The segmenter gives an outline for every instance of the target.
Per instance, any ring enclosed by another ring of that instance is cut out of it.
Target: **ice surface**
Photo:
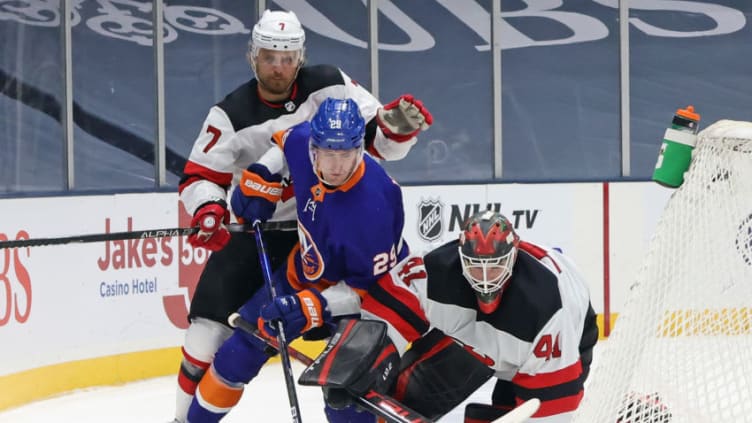
[[[43,422],[100,423],[166,423],[173,419],[175,396],[175,376],[168,376],[116,386],[100,387],[81,390],[0,412],[0,423],[39,423]],[[291,422],[291,417],[282,368],[278,362],[264,367],[257,378],[247,386],[240,403],[223,421],[229,423],[247,423],[251,421],[278,422]],[[301,411],[301,420],[306,423],[325,423],[321,390],[317,387],[306,387],[297,385],[297,390]],[[489,402],[494,378],[467,400],[478,402]],[[439,421],[444,423],[462,422],[464,406],[461,405]],[[294,361],[293,372],[297,377],[304,368]]]

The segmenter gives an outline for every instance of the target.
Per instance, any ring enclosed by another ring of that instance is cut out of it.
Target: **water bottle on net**
[[[695,112],[694,107],[690,104],[687,108],[678,110],[674,116],[670,127],[666,129],[652,179],[661,185],[672,188],[678,187],[683,183],[684,173],[688,170],[691,160],[692,151],[695,147],[700,118],[699,114]]]

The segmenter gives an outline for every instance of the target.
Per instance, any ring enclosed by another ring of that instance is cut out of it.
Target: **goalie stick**
[[[374,391],[370,391],[363,396],[355,399],[364,408],[376,415],[383,418],[389,423],[432,423],[432,421],[406,406],[389,395],[381,394]],[[539,399],[532,399],[527,401],[492,423],[522,423],[536,412],[540,404]],[[233,313],[228,319],[229,325],[234,328],[238,328],[264,342],[274,350],[279,351],[279,344],[275,339],[271,339],[261,336],[255,326],[245,320],[237,313]],[[306,366],[313,363],[313,359],[295,348],[288,345],[287,350],[290,357],[294,358]]]
[[[41,238],[0,241],[0,249],[70,244],[73,243],[87,243],[107,241],[135,239],[188,236],[199,231],[199,227],[179,227],[175,228],[168,228],[94,234],[77,235],[65,237]],[[267,222],[262,227],[267,230],[290,230],[296,228],[296,222],[292,221],[288,222]],[[229,232],[252,232],[253,230],[251,226],[247,224],[235,223],[225,225]]]

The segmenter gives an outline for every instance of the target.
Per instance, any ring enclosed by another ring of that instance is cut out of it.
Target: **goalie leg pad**
[[[513,407],[509,406],[492,405],[476,403],[468,403],[465,408],[465,412],[464,423],[490,423],[501,417],[513,409]]]
[[[492,394],[492,403],[497,406],[506,407],[510,409],[514,408],[516,405],[517,394],[514,385],[509,381],[498,379],[494,387]]]
[[[438,330],[434,329],[414,342],[410,350],[404,355],[394,395],[395,398],[416,411],[433,420],[437,419],[457,406],[487,381],[494,372],[458,343]]]
[[[353,405],[340,409],[335,409],[327,405],[325,408],[325,414],[329,423],[376,423],[378,418],[374,415]]]

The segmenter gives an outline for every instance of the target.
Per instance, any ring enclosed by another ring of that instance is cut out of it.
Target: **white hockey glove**
[[[377,110],[377,123],[386,137],[397,142],[403,142],[408,140],[415,136],[419,131],[428,129],[433,122],[432,115],[420,100],[415,99],[412,95],[404,94],[398,98]]]

